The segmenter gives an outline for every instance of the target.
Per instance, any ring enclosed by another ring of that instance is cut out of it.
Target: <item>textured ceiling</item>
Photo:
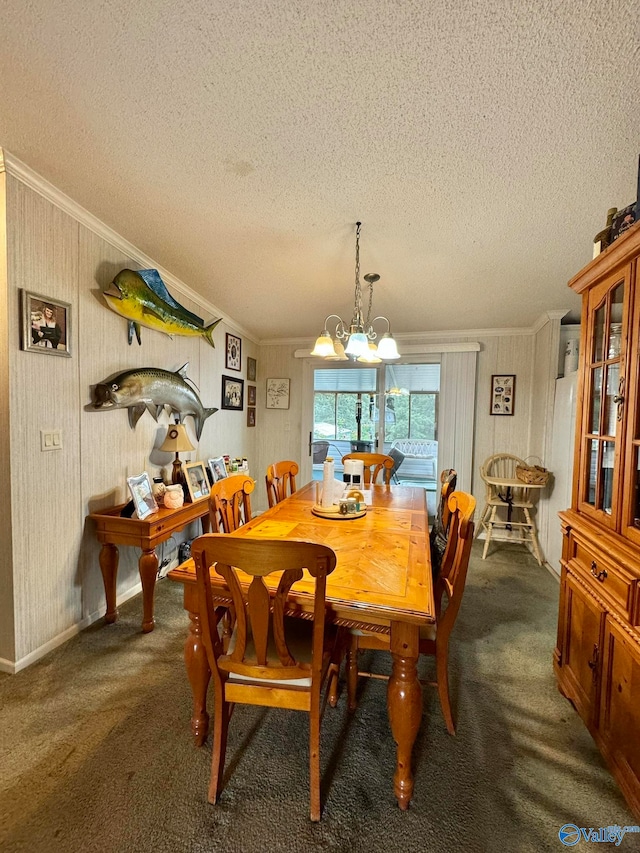
[[[477,2],[466,0],[365,0],[359,4],[340,0],[247,0],[243,2],[132,0],[3,0],[0,25],[0,144],[263,340],[317,335],[327,313],[349,315],[353,303],[355,222],[362,219],[361,272],[378,271],[373,310],[390,315],[395,332],[531,326],[545,310],[579,307],[566,281],[591,258],[594,234],[604,225],[607,208],[635,201],[640,133],[640,14],[633,0],[524,0]]]

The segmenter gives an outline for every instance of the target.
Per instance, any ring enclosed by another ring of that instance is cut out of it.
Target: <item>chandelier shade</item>
[[[351,359],[366,363],[377,363],[383,360],[393,360],[401,358],[391,331],[389,318],[382,316],[372,318],[373,286],[381,277],[375,273],[369,273],[363,277],[369,289],[369,297],[366,319],[363,312],[359,249],[361,222],[356,222],[355,287],[353,316],[349,324],[336,314],[330,314],[325,320],[323,330],[317,339],[310,355],[332,360],[346,360]],[[381,320],[387,323],[387,329],[376,346],[378,335],[373,324]],[[333,336],[329,330],[329,323],[332,319],[336,321]]]

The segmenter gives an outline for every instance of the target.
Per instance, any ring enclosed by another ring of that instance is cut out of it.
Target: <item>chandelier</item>
[[[400,358],[390,327],[390,321],[385,316],[377,316],[372,319],[373,284],[379,280],[380,276],[372,272],[363,277],[370,291],[366,319],[363,312],[360,278],[359,239],[362,222],[356,222],[355,275],[355,294],[353,315],[349,325],[338,314],[331,314],[325,319],[323,331],[316,341],[314,348],[310,354],[330,360],[346,360],[350,357],[359,362],[368,363],[378,363],[382,360],[394,360]],[[385,321],[388,327],[376,345],[378,335],[373,326],[378,321]],[[331,319],[337,320],[333,336],[329,333],[329,322]]]

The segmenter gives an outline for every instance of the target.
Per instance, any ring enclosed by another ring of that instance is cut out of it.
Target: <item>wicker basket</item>
[[[540,465],[528,464],[525,459],[525,463],[521,465],[516,465],[516,477],[525,484],[546,485],[549,478],[549,471]]]

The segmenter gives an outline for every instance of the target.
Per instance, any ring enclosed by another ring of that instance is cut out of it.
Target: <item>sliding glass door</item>
[[[309,449],[314,465],[314,476],[318,477],[322,462],[327,455],[332,456],[340,469],[339,460],[347,453],[357,451],[374,451],[388,453],[394,448],[399,461],[396,477],[398,481],[434,482],[436,478],[440,376],[440,363],[394,364],[371,366],[339,365],[323,363],[313,368],[313,421]]]

